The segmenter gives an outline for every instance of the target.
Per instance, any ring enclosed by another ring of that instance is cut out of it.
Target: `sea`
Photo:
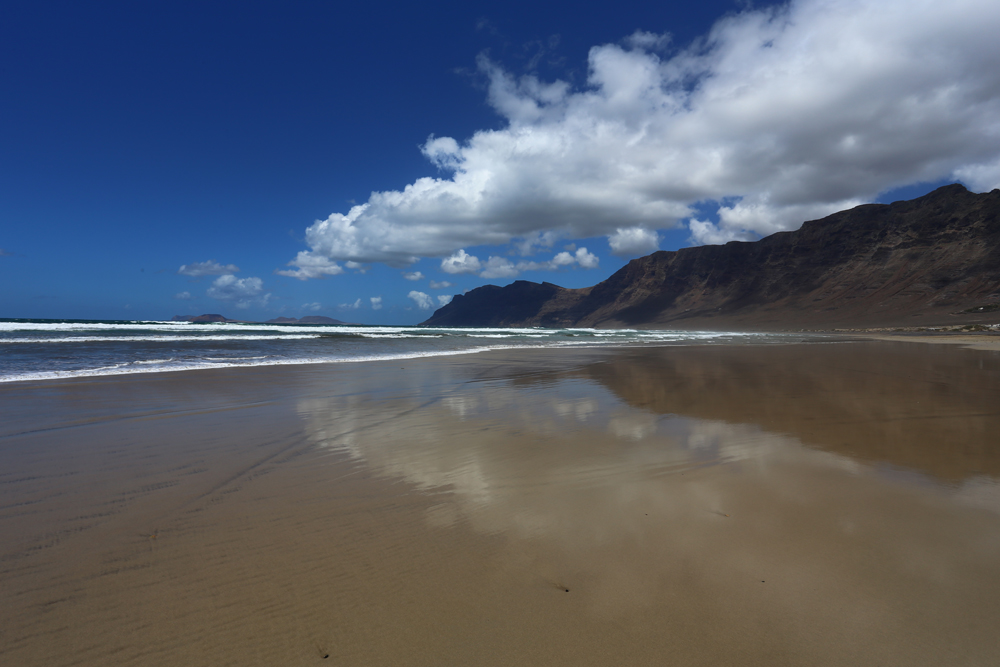
[[[292,364],[347,363],[465,354],[504,349],[752,343],[766,344],[803,340],[808,334],[738,333],[619,329],[561,328],[438,328],[409,326],[317,325],[248,323],[200,323],[165,321],[106,320],[0,319],[0,382],[52,380],[60,378],[166,372],[201,369]]]

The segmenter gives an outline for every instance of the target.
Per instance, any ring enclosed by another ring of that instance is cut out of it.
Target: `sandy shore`
[[[1000,354],[947,345],[915,345],[893,341],[832,342],[814,344],[504,352],[399,362],[225,370],[0,385],[0,663],[11,665],[861,665],[984,665],[1000,656]]]
[[[865,334],[864,337],[874,340],[897,341],[959,345],[970,349],[986,351],[1000,351],[1000,334],[950,334],[923,335],[917,334]]]

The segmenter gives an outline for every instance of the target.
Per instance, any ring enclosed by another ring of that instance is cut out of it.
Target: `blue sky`
[[[810,0],[788,3],[703,2],[434,4],[293,2],[11,2],[5,2],[0,42],[0,317],[152,319],[209,312],[253,320],[321,314],[352,322],[409,324],[421,321],[446,297],[483,284],[525,279],[576,287],[597,284],[634,257],[656,250],[737,239],[753,239],[858,203],[908,198],[955,179],[980,192],[1000,185],[1000,68],[995,66],[1000,7],[993,1]]]

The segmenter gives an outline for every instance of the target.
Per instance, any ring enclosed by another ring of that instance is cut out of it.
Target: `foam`
[[[241,340],[250,341],[273,340],[292,340],[322,338],[321,334],[292,334],[279,336],[257,335],[240,336],[236,335],[221,335],[187,336],[183,335],[169,336],[120,336],[84,337],[70,336],[59,338],[34,338],[0,339],[0,344],[44,344],[104,342],[121,343],[144,342],[190,342],[213,341],[230,341]]]
[[[166,368],[159,364],[153,365],[145,365],[141,362],[132,362],[97,368],[66,371],[49,371],[8,375],[0,375],[0,383],[24,381],[39,381],[70,378],[95,377],[149,373],[219,369],[241,367],[252,367],[286,365],[309,365],[402,360],[480,353],[497,350],[512,349],[537,349],[541,347],[536,345],[511,345],[507,346],[488,346],[455,350],[418,352],[375,355],[360,355],[349,357],[311,357],[291,359],[250,357],[241,359],[258,359],[257,363],[209,362],[179,363]]]
[[[430,328],[398,326],[322,325],[301,326],[230,323],[193,324],[186,322],[60,322],[0,321],[0,344],[6,344],[9,351],[24,355],[17,359],[18,369],[0,369],[0,382],[7,382],[253,366],[358,362],[458,355],[500,349],[618,346],[671,345],[720,342],[767,342],[776,338],[774,334],[627,330],[612,330],[588,328],[555,329],[538,327],[500,328]],[[143,356],[142,343],[182,344],[183,353],[168,359],[133,359]],[[232,352],[246,356],[212,356],[212,343],[226,341],[247,343]],[[62,345],[59,358],[46,355],[44,346],[35,352],[18,344]],[[284,342],[334,338],[352,342],[345,346],[330,346],[320,340],[284,346]],[[104,354],[104,348],[86,347],[102,343],[118,346],[114,354]],[[82,345],[74,359],[73,343]],[[60,371],[57,365],[78,366]],[[777,335],[784,342],[789,337]]]

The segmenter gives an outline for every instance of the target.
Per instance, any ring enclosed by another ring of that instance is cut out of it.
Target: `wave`
[[[80,343],[103,342],[125,343],[138,342],[189,342],[212,341],[231,341],[236,340],[251,341],[274,340],[293,340],[323,338],[323,334],[290,334],[278,336],[256,335],[241,336],[235,335],[216,335],[194,336],[177,335],[173,336],[124,336],[82,337],[70,336],[59,338],[30,338],[0,339],[0,344],[19,344]]]
[[[202,361],[177,363],[165,368],[163,364],[164,360],[153,360],[157,363],[139,362],[131,362],[98,368],[61,371],[43,371],[6,375],[0,375],[0,383],[106,376],[219,369],[241,367],[255,367],[285,365],[310,365],[402,360],[479,353],[497,350],[530,349],[537,349],[541,347],[536,345],[497,345],[462,349],[366,355],[361,355],[349,357],[275,358],[250,357],[225,361]],[[258,360],[252,363],[240,363],[244,360]]]
[[[7,320],[0,322],[0,332],[61,331],[157,331],[161,332],[228,331],[267,331],[277,333],[306,333],[403,334],[415,336],[490,334],[516,335],[520,334],[544,336],[570,333],[606,336],[619,336],[632,334],[647,335],[668,335],[682,332],[658,331],[654,332],[629,329],[598,329],[582,327],[575,328],[521,327],[502,328],[494,327],[427,327],[405,326],[363,325],[299,325],[255,323],[201,323],[162,321],[54,321]]]
[[[409,326],[349,325],[298,325],[251,323],[200,323],[157,321],[113,322],[91,321],[9,321],[0,321],[0,332],[61,331],[158,331],[162,332],[201,331],[267,331],[277,333],[383,333],[408,333],[412,335],[443,334],[465,334],[471,332],[496,332],[498,328],[430,328]],[[565,330],[536,328],[511,328],[501,330],[511,333],[555,333]]]
[[[370,354],[362,354],[346,357],[306,357],[296,358],[261,356],[230,358],[206,357],[196,361],[177,362],[173,359],[160,359],[133,361],[96,368],[71,370],[33,371],[0,375],[0,383],[136,374],[267,366],[331,364],[402,360],[480,353],[497,350],[541,349],[566,348],[601,348],[610,346],[592,341],[554,341],[547,344],[531,344],[487,345],[457,349]],[[711,342],[717,337],[702,339],[690,338],[672,340],[674,345]],[[788,338],[780,339],[772,334],[765,339],[750,342],[767,343],[789,342]],[[632,345],[644,345],[658,341],[632,341]],[[742,334],[731,338],[749,338]]]

